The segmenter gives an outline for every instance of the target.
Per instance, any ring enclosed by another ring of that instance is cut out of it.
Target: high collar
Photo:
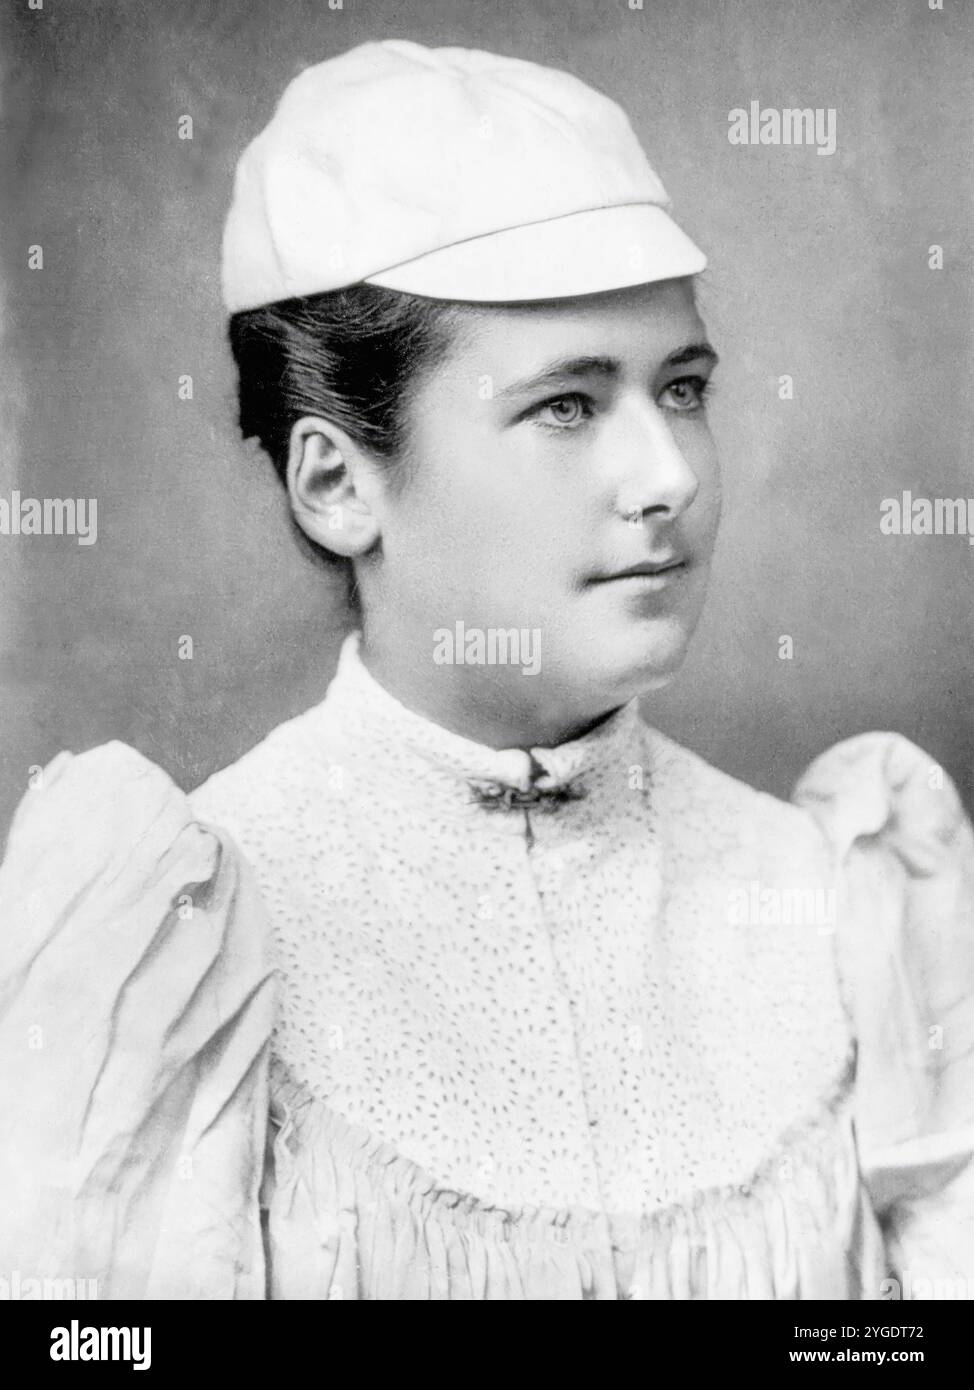
[[[380,746],[388,741],[410,748],[417,755],[469,782],[497,784],[525,792],[532,789],[544,791],[584,781],[584,773],[622,758],[635,739],[641,724],[637,698],[622,706],[581,737],[548,747],[497,749],[466,738],[407,708],[382,686],[367,669],[360,655],[360,632],[354,630],[343,641],[337,670],[326,699],[330,715],[340,717],[347,727],[374,740]]]

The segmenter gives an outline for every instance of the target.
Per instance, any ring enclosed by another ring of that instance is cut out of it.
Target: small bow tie
[[[542,788],[533,784],[545,774],[545,770],[532,755],[531,760],[531,786],[525,790],[497,781],[468,782],[473,802],[491,810],[516,810],[533,807],[547,813],[567,802],[581,800],[588,793],[578,776],[567,782],[547,788]]]
[[[584,787],[574,782],[565,785],[544,789],[533,787],[525,791],[500,783],[469,783],[473,801],[487,809],[501,809],[508,810],[536,807],[549,812],[565,802],[583,799],[587,793]]]

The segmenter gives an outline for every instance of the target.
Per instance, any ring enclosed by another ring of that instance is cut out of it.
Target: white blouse
[[[553,748],[496,751],[464,739],[404,708],[368,674],[351,634],[324,702],[283,726],[186,800],[159,771],[120,744],[56,763],[44,789],[25,799],[0,878],[0,903],[30,886],[31,849],[89,793],[87,837],[102,845],[113,829],[136,854],[112,861],[127,886],[126,908],[97,893],[99,860],[67,856],[50,888],[32,887],[31,950],[58,965],[57,886],[65,879],[100,922],[74,941],[84,993],[103,946],[144,916],[146,940],[101,999],[106,1032],[90,1092],[104,1101],[105,1059],[129,1055],[128,1128],[171,1155],[144,1175],[159,1221],[153,1264],[111,1246],[92,1255],[110,1288],[143,1296],[407,1298],[871,1298],[924,1293],[926,1281],[974,1277],[974,840],[949,781],[920,751],[896,735],[866,734],[840,745],[812,764],[790,806],[731,779],[642,723],[635,700],[582,738]],[[158,1120],[159,1094],[198,1111],[206,1080],[213,1114],[191,1144]],[[126,1001],[141,976],[144,1016],[131,1022],[143,1044],[133,1064],[123,1025]],[[174,1253],[187,1228],[214,1248],[195,1274]],[[29,1084],[56,1093],[58,1062],[39,1049]],[[8,997],[50,1013],[28,970]],[[172,879],[168,917],[146,895],[164,868]],[[179,1191],[179,1166],[186,1163],[207,1200]],[[163,1058],[196,1019],[171,1077]],[[184,864],[188,837],[206,860],[208,873]],[[87,1201],[112,1200],[91,1168]]]

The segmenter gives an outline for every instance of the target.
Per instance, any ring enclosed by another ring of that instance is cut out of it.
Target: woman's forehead
[[[706,342],[706,331],[695,302],[692,280],[682,279],[635,287],[587,297],[499,306],[483,306],[461,311],[460,330],[456,340],[457,356],[492,361],[495,368],[502,365],[505,377],[517,378],[549,361],[608,357],[663,361],[687,347]]]

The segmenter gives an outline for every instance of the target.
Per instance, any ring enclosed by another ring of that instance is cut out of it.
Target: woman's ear
[[[363,450],[340,429],[324,419],[308,416],[296,421],[290,435],[286,482],[294,520],[312,541],[342,557],[351,558],[360,557],[372,549],[380,539],[381,529],[374,507],[380,491],[378,474]]]

